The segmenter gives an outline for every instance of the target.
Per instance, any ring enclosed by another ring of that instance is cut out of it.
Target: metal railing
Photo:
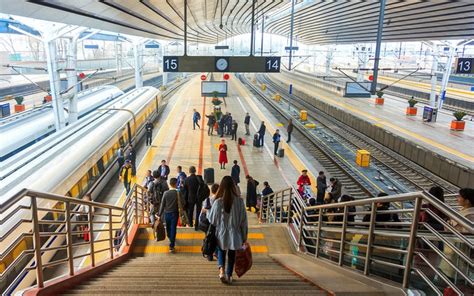
[[[111,260],[122,254],[123,246],[128,246],[130,242],[128,235],[134,225],[149,223],[149,212],[145,187],[135,184],[123,203],[121,207],[26,189],[22,190],[16,197],[7,204],[0,206],[0,214],[4,217],[0,222],[0,227],[8,227],[11,219],[15,219],[15,213],[20,213],[23,218],[20,223],[16,223],[13,227],[17,237],[31,237],[33,241],[32,247],[26,249],[22,252],[33,256],[16,278],[3,293],[8,294],[31,286],[36,281],[36,287],[41,288],[45,286],[45,270],[52,267],[57,267],[65,264],[67,268],[55,268],[55,274],[62,272],[61,276],[65,275],[74,276],[81,268],[94,267],[100,261]],[[6,273],[11,268],[20,268],[15,265],[16,260],[3,272]],[[14,239],[10,245],[14,244],[18,240]],[[3,240],[8,241],[8,237],[2,237]],[[106,256],[100,255],[105,252]]]
[[[261,221],[269,223],[287,223],[290,235],[298,252],[323,259],[340,266],[358,270],[366,276],[375,275],[399,283],[404,289],[417,289],[441,296],[443,289],[449,288],[461,295],[472,293],[474,276],[473,262],[474,254],[474,224],[461,215],[457,210],[445,205],[427,193],[419,192],[357,200],[348,202],[310,206],[293,187],[262,197]],[[424,222],[420,222],[420,215],[424,216]]]

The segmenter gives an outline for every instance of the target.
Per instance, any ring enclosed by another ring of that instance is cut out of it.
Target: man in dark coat
[[[249,127],[250,121],[250,116],[248,112],[247,112],[245,117],[244,119],[244,123],[246,131],[245,135],[250,135]]]
[[[254,207],[256,212],[257,211],[258,211],[256,207],[257,203],[257,187],[259,184],[259,182],[253,179],[251,176],[247,175],[246,177],[247,181],[247,191],[246,206],[248,211],[251,211],[251,208]]]
[[[262,147],[263,147],[264,143],[264,136],[266,131],[266,127],[263,121],[262,121],[261,125],[258,131],[259,137],[259,146]]]
[[[324,198],[327,187],[327,182],[326,177],[323,171],[320,171],[318,176],[317,179],[317,196],[316,200],[317,204],[323,204],[324,202]]]
[[[232,127],[233,119],[231,113],[229,113],[226,119],[227,133],[225,134],[230,135],[231,135],[232,131]]]
[[[196,175],[196,169],[193,165],[189,169],[190,175],[186,178],[184,186],[185,196],[185,207],[188,214],[189,224],[190,227],[193,227],[194,210],[197,202],[199,186],[199,180]]]
[[[226,125],[227,115],[225,114],[223,115],[222,116],[219,121],[219,128],[220,136],[223,137],[224,137],[225,129],[226,129]]]
[[[233,140],[237,141],[237,135],[238,123],[234,120],[231,127],[231,131],[232,139],[230,140]]]
[[[234,165],[232,167],[231,172],[231,176],[235,183],[235,184],[239,184],[240,182],[240,166],[238,164],[237,160],[235,160],[233,161]]]
[[[214,113],[209,114],[211,115],[206,115],[206,118],[208,118],[208,124],[207,122],[208,128],[208,136],[212,135],[213,133],[214,127],[216,120]]]
[[[160,165],[157,170],[160,177],[167,181],[168,178],[169,173],[170,175],[170,169],[168,165],[166,164],[166,160],[162,160]]]
[[[291,139],[291,135],[293,131],[294,126],[293,125],[292,119],[290,118],[288,123],[287,130],[288,137],[287,139],[287,143],[290,143]]]
[[[148,121],[145,126],[146,136],[146,146],[150,145],[152,144],[152,140],[153,124],[149,121]]]

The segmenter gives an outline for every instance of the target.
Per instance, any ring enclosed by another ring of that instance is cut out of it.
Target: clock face
[[[228,62],[227,58],[218,58],[216,61],[216,67],[218,71],[226,71],[229,65]]]

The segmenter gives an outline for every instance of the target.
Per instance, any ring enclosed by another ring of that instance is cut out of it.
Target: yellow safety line
[[[409,81],[404,80],[397,83],[404,85],[402,84],[404,84],[409,86],[423,88],[429,90],[431,90],[431,85],[429,84],[419,82]],[[472,92],[465,90],[448,87],[447,90],[448,93],[452,93],[456,94],[456,93],[462,97],[465,97],[462,95],[467,95],[469,99],[470,98],[474,98],[474,96]],[[394,81],[399,80],[394,78],[383,76],[381,78],[382,82],[383,80]],[[440,86],[437,86],[435,90],[440,91]]]
[[[198,240],[204,239],[204,233],[179,233],[179,229],[178,232],[176,236],[176,239],[189,240],[197,239]],[[141,233],[138,237],[138,239],[154,240],[154,234],[150,231],[146,233]],[[259,240],[264,239],[264,234],[262,233],[248,233],[248,239],[254,239]]]
[[[474,157],[470,156],[459,151],[453,148],[446,146],[435,141],[425,137],[421,135],[403,128],[362,111],[347,104],[338,102],[338,101],[318,93],[318,97],[326,101],[330,101],[334,105],[344,108],[352,112],[352,114],[358,114],[366,118],[368,118],[376,122],[374,125],[378,126],[383,125],[389,127],[409,136],[438,148],[439,149],[469,161],[474,162]],[[308,94],[308,90],[303,86],[302,91],[307,90],[304,92]],[[293,82],[294,84],[298,84],[301,86],[302,84],[298,82]]]
[[[133,253],[155,254],[158,253],[168,253],[169,251],[169,247],[167,246],[137,246],[133,248]],[[176,246],[175,249],[176,253],[201,253],[201,246]],[[251,245],[251,249],[252,253],[266,253],[269,251],[268,250],[267,246],[257,245]]]
[[[301,159],[293,150],[288,144],[282,144],[285,145],[285,154],[296,169],[300,172],[304,169],[308,169],[308,175],[310,178],[312,184],[311,186],[315,193],[317,191],[316,186],[316,173],[311,171],[306,167]],[[232,83],[238,87],[240,93],[245,94],[243,97],[246,101],[251,107],[255,113],[257,113],[260,119],[266,122],[271,122],[256,105],[251,99],[251,95],[248,90],[241,85],[240,81],[232,80]],[[271,125],[267,125],[267,130],[274,134],[275,130]],[[295,185],[297,180],[294,180]]]

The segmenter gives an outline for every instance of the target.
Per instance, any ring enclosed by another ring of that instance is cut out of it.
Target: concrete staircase
[[[234,281],[232,285],[222,284],[218,278],[217,261],[210,262],[197,252],[202,241],[202,234],[186,228],[178,229],[177,250],[176,254],[169,254],[167,248],[168,241],[156,242],[150,239],[151,235],[150,229],[142,229],[136,246],[134,250],[134,257],[123,263],[67,291],[62,295],[185,295],[316,295],[327,295],[328,293],[290,271],[275,261],[268,255],[267,242],[266,237],[258,227],[250,229],[249,243],[256,246],[256,250],[253,254],[253,268],[240,279],[234,274]],[[273,235],[269,233],[269,240]]]

